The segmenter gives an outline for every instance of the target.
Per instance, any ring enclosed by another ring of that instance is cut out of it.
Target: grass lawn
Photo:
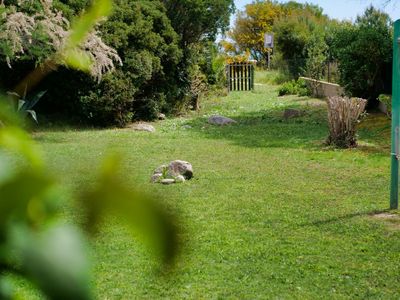
[[[335,298],[340,299],[369,298],[400,299],[400,222],[397,218],[387,219],[373,216],[389,207],[390,147],[390,122],[382,115],[370,115],[360,126],[359,149],[340,150],[324,147],[323,142],[327,135],[326,106],[322,100],[289,96],[278,98],[275,86],[265,83],[257,85],[254,92],[235,92],[226,97],[214,97],[203,102],[201,112],[187,116],[154,123],[157,133],[136,132],[129,129],[87,130],[39,130],[34,137],[43,147],[50,168],[60,179],[67,191],[93,182],[92,175],[102,157],[110,148],[121,153],[125,157],[124,175],[132,185],[138,185],[153,193],[179,216],[184,244],[174,274],[170,276],[157,276],[155,260],[140,243],[132,239],[124,225],[113,219],[108,220],[99,235],[91,241],[93,248],[94,289],[99,299],[158,299],[162,298],[183,299],[251,299],[260,298],[297,299]],[[185,184],[166,186],[148,183],[153,169],[163,163],[176,159],[188,160],[194,166],[195,178]],[[215,128],[205,122],[210,114],[221,114],[235,119],[239,124]],[[282,117],[284,108],[299,108],[306,112],[304,116],[286,121]],[[74,222],[80,211],[67,203],[64,210],[68,220]],[[20,293],[34,299],[35,294],[21,282]]]

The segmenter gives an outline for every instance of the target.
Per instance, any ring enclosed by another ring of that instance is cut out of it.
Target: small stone
[[[210,117],[209,116],[208,123],[215,125],[226,125],[238,123],[234,120],[223,116],[215,115],[214,115]]]
[[[162,179],[160,182],[165,185],[169,185],[175,183],[175,179]]]
[[[182,183],[186,181],[184,176],[182,175],[178,175],[177,177],[176,175],[175,182],[178,183]]]
[[[189,125],[183,125],[182,127],[185,129],[192,129],[193,127]]]
[[[162,173],[156,173],[151,177],[151,182],[153,183],[157,183],[161,181],[159,180],[161,180],[163,176]]]
[[[160,166],[154,170],[153,174],[155,174],[159,173],[164,174],[166,171],[168,167],[168,165],[164,164]]]
[[[139,131],[155,132],[156,131],[154,127],[155,126],[149,125],[151,124],[141,123],[135,123],[137,124],[133,124],[130,126],[128,126],[134,130]]]
[[[166,119],[166,115],[162,113],[158,113],[157,117],[158,117],[159,120],[165,120]]]

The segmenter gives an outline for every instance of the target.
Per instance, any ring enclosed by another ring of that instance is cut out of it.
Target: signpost
[[[392,94],[392,132],[391,139],[392,143],[391,148],[391,182],[390,205],[390,209],[398,209],[399,191],[399,165],[400,153],[399,149],[400,121],[400,53],[399,49],[400,39],[400,20],[397,20],[394,24],[393,58],[393,71]]]
[[[270,69],[270,65],[271,51],[273,50],[274,46],[274,34],[272,33],[265,33],[264,36],[264,48],[267,49],[268,49],[268,69]],[[272,50],[269,50],[270,49]]]

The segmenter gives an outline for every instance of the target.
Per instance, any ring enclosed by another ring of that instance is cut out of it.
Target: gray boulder
[[[176,160],[169,163],[168,168],[168,176],[176,177],[180,175],[181,175],[186,179],[190,180],[193,176],[193,169],[192,165],[188,162],[179,160]]]
[[[209,116],[208,123],[215,125],[226,125],[238,123],[234,120],[223,116],[218,115],[214,115],[210,117]]]
[[[193,177],[193,169],[192,165],[188,162],[179,160],[174,160],[176,161],[171,161],[168,165],[166,164],[162,165],[155,169],[151,178],[151,183],[159,183],[166,184],[186,182],[184,181],[189,180]]]
[[[135,123],[130,126],[128,126],[134,130],[139,131],[154,132],[156,131],[154,127],[155,126],[149,125],[151,124],[141,123]]]

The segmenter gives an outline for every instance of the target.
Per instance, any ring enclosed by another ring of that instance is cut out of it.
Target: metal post
[[[392,94],[392,133],[391,138],[392,142],[391,149],[391,183],[390,206],[391,209],[398,209],[399,187],[399,149],[398,145],[399,141],[400,110],[400,53],[399,49],[400,37],[400,20],[397,20],[394,24],[394,31],[393,54],[393,71]]]

